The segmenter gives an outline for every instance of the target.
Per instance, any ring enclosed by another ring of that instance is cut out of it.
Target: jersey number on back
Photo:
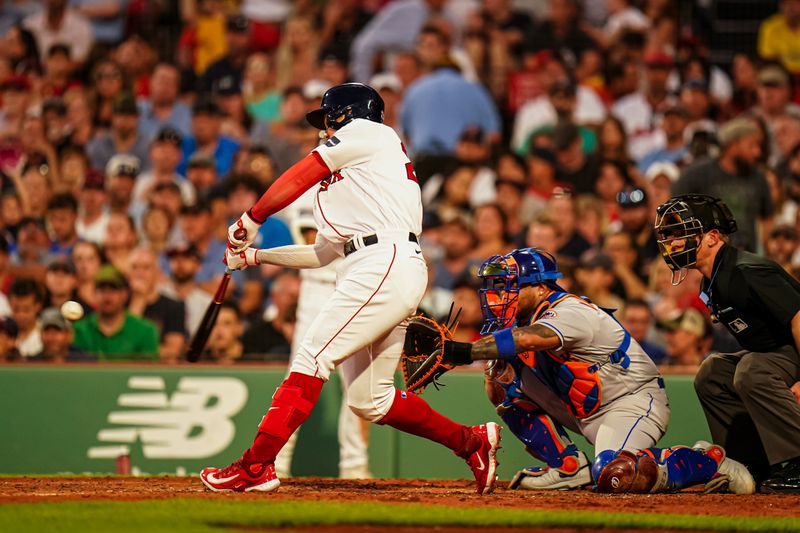
[[[405,163],[405,167],[407,174],[407,178],[413,182],[418,183],[418,180],[415,171],[411,162]],[[408,157],[406,149],[403,143],[401,141],[401,148],[404,154]]]

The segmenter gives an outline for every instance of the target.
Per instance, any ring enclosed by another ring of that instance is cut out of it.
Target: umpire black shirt
[[[791,320],[800,309],[800,283],[773,261],[748,252],[738,250],[732,246],[725,244],[719,251],[715,259],[711,280],[704,278],[701,287],[702,292],[709,296],[712,313],[729,330],[744,349],[755,352],[773,351],[785,345],[796,347],[791,330]]]

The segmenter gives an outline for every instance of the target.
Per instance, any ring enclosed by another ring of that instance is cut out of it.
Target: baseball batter
[[[497,360],[488,373],[487,392],[511,431],[524,443],[529,453],[548,464],[547,468],[529,468],[516,473],[510,488],[543,489],[567,489],[585,486],[594,480],[599,490],[649,492],[670,491],[705,482],[708,489],[753,493],[755,483],[742,465],[725,457],[723,449],[706,443],[669,449],[652,448],[667,430],[670,412],[662,378],[654,364],[628,332],[608,312],[585,299],[565,292],[556,282],[562,277],[552,256],[538,249],[521,249],[504,256],[494,256],[483,263],[478,275],[484,280],[481,296],[485,322],[482,333],[491,333],[473,344],[445,341],[444,357],[459,365],[478,360]],[[592,467],[568,436],[564,426],[583,435],[599,452]]]
[[[347,389],[343,387],[343,399],[338,420],[338,438],[340,450],[339,469],[339,478],[350,479],[370,478],[367,435],[368,425],[347,406]],[[342,259],[338,258],[331,263],[321,268],[300,270],[301,283],[296,313],[297,317],[292,342],[292,354],[297,354],[300,343],[320,310],[319,302],[326,300],[334,293],[336,282],[336,271]],[[291,216],[290,225],[295,242],[299,244],[312,244],[316,235],[316,224],[313,216],[312,207],[315,196],[308,191],[289,208],[301,203],[305,204]],[[296,431],[282,449],[275,461],[276,474],[280,477],[289,477],[291,473],[291,464],[298,433]],[[342,378],[343,366],[338,369]]]
[[[205,486],[214,491],[274,491],[280,484],[273,467],[276,456],[293,432],[308,418],[331,371],[340,364],[348,390],[348,405],[359,417],[439,442],[467,461],[475,476],[478,493],[485,494],[494,488],[500,427],[493,423],[470,427],[458,424],[431,409],[425,401],[412,393],[395,389],[393,381],[404,341],[406,319],[415,312],[427,284],[427,271],[418,242],[422,215],[420,192],[411,163],[395,130],[382,124],[384,104],[376,90],[362,84],[342,84],[326,91],[320,108],[306,115],[309,122],[327,135],[327,141],[283,174],[251,209],[229,228],[228,266],[235,269],[265,263],[295,268],[319,268],[341,256],[334,293],[324,302],[294,356],[289,376],[277,389],[250,448],[227,468],[205,468],[200,475]],[[250,248],[264,219],[295,201],[303,192],[316,185],[314,215],[318,229],[316,243],[261,250]]]

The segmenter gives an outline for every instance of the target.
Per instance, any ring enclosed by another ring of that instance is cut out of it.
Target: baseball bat
[[[213,329],[226,294],[231,276],[231,269],[226,267],[225,272],[212,301],[208,306],[199,326],[192,340],[186,353],[187,362],[194,363],[198,361]],[[245,238],[246,234],[245,229],[241,228],[234,233],[234,237],[241,240]]]

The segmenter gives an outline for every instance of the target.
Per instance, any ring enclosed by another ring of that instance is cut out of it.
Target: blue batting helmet
[[[383,123],[384,113],[384,103],[382,98],[376,90],[367,85],[359,83],[345,83],[333,87],[327,90],[321,99],[321,107],[306,114],[307,121],[316,128],[322,130],[328,128],[339,129],[356,118],[363,118],[374,122]]]

